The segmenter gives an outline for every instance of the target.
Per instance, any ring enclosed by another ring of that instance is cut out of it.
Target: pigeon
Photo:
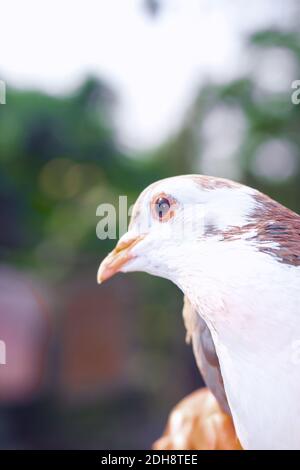
[[[127,233],[121,237],[116,247],[101,263],[98,273],[99,284],[119,272],[141,271],[170,280],[182,290],[187,301],[185,317],[197,362],[209,387],[224,410],[231,415],[238,439],[244,449],[300,449],[300,216],[257,190],[230,180],[200,175],[181,175],[155,182],[143,191],[135,203]]]

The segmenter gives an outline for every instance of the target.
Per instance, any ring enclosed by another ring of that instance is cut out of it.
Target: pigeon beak
[[[122,270],[122,267],[129,261],[134,258],[134,256],[131,251],[131,250],[138,242],[144,238],[144,235],[140,235],[135,237],[130,238],[126,238],[122,237],[119,241],[115,248],[101,263],[98,272],[97,276],[97,280],[98,284],[100,284]]]

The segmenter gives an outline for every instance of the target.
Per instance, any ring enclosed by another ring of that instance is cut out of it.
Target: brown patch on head
[[[202,175],[190,175],[189,177],[198,185],[203,189],[206,190],[210,190],[226,188],[238,188],[242,186],[242,185],[233,181],[227,179],[221,178]]]
[[[235,240],[249,233],[249,241],[253,242],[259,251],[274,256],[279,262],[290,265],[296,266],[300,266],[300,216],[262,193],[257,192],[254,196],[257,203],[257,207],[252,215],[252,221],[248,224],[242,227],[233,227],[222,234],[225,241],[230,241]],[[276,246],[269,246],[273,243]]]
[[[300,266],[300,216],[294,212],[261,193],[256,194],[256,200],[258,204],[255,216],[256,216],[260,239],[261,242],[271,241],[278,244],[278,248],[270,248],[261,246],[260,251],[274,255],[280,262],[295,266]]]

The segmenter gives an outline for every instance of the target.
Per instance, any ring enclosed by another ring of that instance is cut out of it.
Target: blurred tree
[[[78,260],[82,250],[107,250],[107,246],[99,245],[95,236],[96,219],[95,214],[97,205],[103,202],[117,202],[117,194],[127,194],[133,201],[140,190],[155,179],[172,174],[183,168],[183,158],[178,158],[178,168],[170,152],[164,156],[158,153],[138,161],[130,159],[119,148],[115,138],[111,117],[112,109],[116,101],[116,96],[105,84],[95,79],[88,79],[74,94],[64,97],[55,97],[36,92],[24,92],[8,89],[9,106],[0,108],[0,164],[1,171],[0,204],[5,222],[0,237],[1,254],[4,259],[42,268],[47,259],[47,273],[62,274]],[[51,264],[57,264],[57,259],[63,259],[63,272],[51,271]]]
[[[193,154],[189,164],[196,171],[236,179],[259,189],[296,211],[300,211],[300,136],[299,132],[300,118],[300,106],[292,103],[292,82],[300,77],[300,37],[298,33],[269,30],[253,34],[249,39],[249,46],[255,54],[262,54],[262,61],[267,60],[269,51],[275,50],[275,60],[268,69],[269,88],[263,83],[258,70],[254,67],[251,75],[220,85],[211,83],[201,87],[181,133],[177,136],[176,147],[185,140],[183,136],[187,136],[188,147],[182,155]],[[281,60],[286,57],[293,66],[293,75],[288,77],[289,70],[281,69]],[[284,79],[284,85],[277,88],[279,83]]]

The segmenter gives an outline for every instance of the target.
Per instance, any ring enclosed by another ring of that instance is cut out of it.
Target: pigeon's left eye
[[[164,222],[170,219],[174,214],[174,209],[175,201],[169,196],[162,194],[160,195],[155,197],[152,202],[152,213],[155,218],[162,222]]]

